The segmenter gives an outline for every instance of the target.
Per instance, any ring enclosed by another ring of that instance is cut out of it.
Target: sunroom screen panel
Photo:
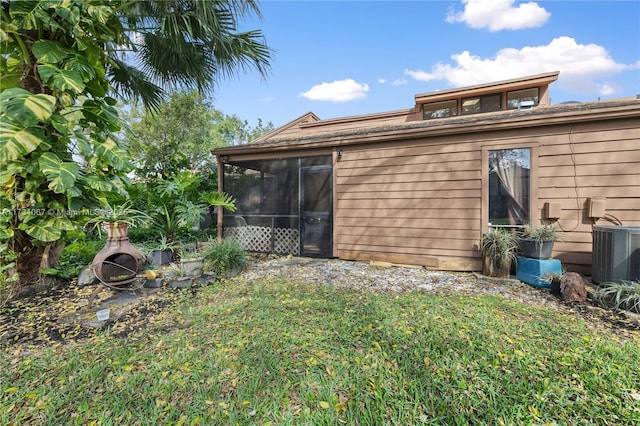
[[[331,164],[331,156],[317,156],[300,158],[250,161],[241,161],[225,164],[223,183],[225,192],[231,194],[236,200],[237,211],[232,214],[225,213],[223,223],[225,237],[234,238],[246,249],[251,251],[287,254],[300,254],[299,229],[299,173],[300,167]]]

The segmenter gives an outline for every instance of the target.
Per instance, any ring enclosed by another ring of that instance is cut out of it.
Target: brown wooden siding
[[[555,246],[554,256],[561,259],[566,269],[588,274],[591,262],[591,231],[594,224],[608,224],[615,220],[630,226],[640,226],[640,122],[636,119],[615,120],[492,132],[344,147],[342,157],[335,165],[335,242],[338,255],[345,259],[383,260],[401,263],[414,263],[442,269],[479,269],[478,242],[487,225],[483,220],[483,182],[487,179],[483,157],[488,149],[502,149],[506,147],[532,147],[537,157],[532,159],[532,220],[539,223],[545,202],[559,202],[562,210],[557,226],[561,231],[561,240]],[[585,216],[588,197],[605,197],[608,222],[602,219],[596,222]]]
[[[539,193],[538,208],[542,208],[546,201],[560,202],[562,209],[557,226],[563,231],[562,238],[554,247],[554,256],[560,259],[570,270],[590,274],[593,226],[620,223],[629,226],[640,226],[640,124],[638,119],[621,120],[586,123],[569,128],[567,132],[549,136],[542,141],[539,153]],[[587,216],[587,202],[590,197],[606,198],[606,218],[595,221]]]
[[[477,241],[481,232],[480,216],[481,200],[481,166],[480,153],[471,146],[465,151],[465,146],[446,144],[441,141],[397,147],[386,145],[376,147],[366,146],[361,149],[345,149],[342,158],[337,164],[336,208],[337,246],[340,256],[345,258],[383,260],[440,267],[440,259],[456,260],[470,269],[477,269]]]

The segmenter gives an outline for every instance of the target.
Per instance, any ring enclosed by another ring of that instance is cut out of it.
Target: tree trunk
[[[12,290],[12,297],[17,298],[37,293],[51,286],[51,282],[47,282],[43,279],[42,270],[47,267],[55,266],[64,244],[60,241],[43,243],[36,245],[32,237],[20,230],[16,230],[14,236],[14,245],[13,249],[18,255],[16,262],[16,270],[19,275],[19,282],[15,284]]]

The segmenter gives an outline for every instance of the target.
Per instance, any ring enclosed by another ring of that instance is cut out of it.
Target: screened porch
[[[233,214],[225,213],[223,217],[223,235],[227,238],[233,238],[247,250],[257,252],[323,257],[331,257],[333,228],[332,219],[332,178],[331,155],[298,158],[242,161],[224,163],[223,190],[235,198],[237,209]]]

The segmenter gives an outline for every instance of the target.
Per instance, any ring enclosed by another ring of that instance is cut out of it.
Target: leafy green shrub
[[[147,227],[135,227],[133,228],[129,228],[128,233],[130,243],[134,244],[137,248],[141,248],[138,246],[152,246],[159,245],[163,235],[152,231]]]
[[[225,239],[222,243],[214,242],[204,253],[205,262],[204,265],[205,271],[213,272],[218,279],[224,278],[230,272],[244,269],[246,265],[246,252],[234,239]]]
[[[146,181],[130,185],[127,189],[137,209],[147,212],[151,220],[143,227],[146,231],[156,235],[159,233],[167,238],[168,242],[179,241],[194,241],[201,240],[198,234],[202,234],[199,229],[202,220],[210,210],[212,206],[220,206],[226,210],[231,212],[235,210],[235,200],[229,195],[216,192],[203,192],[209,184],[203,175],[185,171],[176,174],[172,177],[150,178]],[[203,233],[205,234],[215,232],[211,229]],[[138,235],[134,235],[136,239],[131,241],[137,241]],[[215,229],[215,225],[211,228]]]
[[[600,287],[595,294],[595,300],[605,307],[617,309],[623,309],[640,314],[640,282],[622,280],[621,282],[609,282],[601,283]]]
[[[96,240],[87,239],[83,237],[77,237],[70,242],[64,247],[59,259],[58,264],[55,269],[56,275],[64,279],[70,279],[78,276],[82,268],[90,264],[97,253],[104,247],[105,243],[104,239]]]

